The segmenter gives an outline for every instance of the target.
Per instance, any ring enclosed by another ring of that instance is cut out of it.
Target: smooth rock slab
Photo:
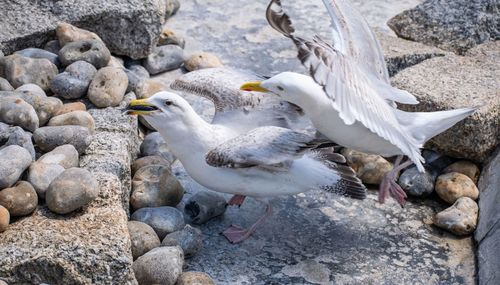
[[[71,144],[75,147],[79,154],[83,153],[89,145],[91,140],[90,131],[86,127],[78,126],[50,126],[44,127],[38,129],[33,133],[33,137],[36,143],[39,148],[46,152],[51,151],[57,147],[67,144]]]
[[[151,226],[155,231],[160,239],[162,239],[168,234],[177,231],[181,229],[185,226],[184,218],[181,212],[175,208],[166,206],[162,207],[150,208],[142,208],[134,212],[131,216],[131,220],[139,221],[147,224]]]
[[[140,285],[155,284],[174,285],[182,271],[184,260],[182,249],[175,247],[162,247],[156,248],[145,254],[134,261],[133,268],[135,276]]]
[[[17,145],[11,145],[4,148],[0,149],[0,189],[3,189],[12,186],[21,176],[24,171],[28,168],[32,161],[32,158],[29,152],[25,149]]]

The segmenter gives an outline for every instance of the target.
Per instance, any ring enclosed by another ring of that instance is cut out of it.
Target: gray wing
[[[399,90],[381,81],[371,73],[367,72],[348,56],[317,37],[312,40],[305,40],[293,35],[294,30],[290,20],[283,11],[279,0],[272,0],[268,8],[267,18],[272,27],[293,40],[299,51],[298,57],[309,72],[316,83],[322,86],[326,96],[331,100],[333,106],[346,125],[351,125],[358,121],[373,132],[395,145],[414,162],[418,165],[423,159],[420,154],[419,143],[402,129],[391,106],[385,101],[388,95],[382,96],[386,93],[391,93],[393,98],[399,98],[398,102],[403,102],[408,98],[403,95],[404,91]]]
[[[213,68],[197,70],[183,75],[174,81],[170,87],[175,90],[191,93],[204,97],[212,101],[215,106],[216,113],[212,123],[225,125],[227,127],[232,127],[241,133],[248,131],[261,126],[277,126],[289,128],[299,129],[306,125],[304,116],[301,109],[295,105],[281,100],[275,94],[267,94],[256,92],[244,92],[239,89],[242,83],[252,81],[261,81],[267,79],[252,72],[224,67],[222,68]]]
[[[206,156],[206,162],[210,165],[216,167],[222,167],[241,168],[257,166],[269,166],[286,164],[297,158],[302,156],[304,152],[321,144],[323,140],[319,141],[313,136],[287,129],[278,127],[269,126],[255,129],[245,134],[230,140],[211,150]]]

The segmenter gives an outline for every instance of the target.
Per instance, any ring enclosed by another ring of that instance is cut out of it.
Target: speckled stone
[[[87,110],[86,105],[80,102],[73,102],[71,103],[65,103],[54,115],[56,116],[71,112],[76,111],[85,111]]]
[[[46,152],[51,151],[57,147],[67,144],[71,144],[75,147],[79,154],[82,154],[89,145],[91,141],[91,136],[90,132],[87,128],[80,126],[49,126],[45,127],[39,128],[33,133],[33,137],[36,144],[40,149]]]
[[[25,149],[17,145],[11,145],[4,148],[0,149],[0,189],[11,187],[21,176],[24,171],[28,168],[32,161],[32,158],[29,152]]]
[[[60,46],[63,47],[68,43],[84,40],[100,40],[99,36],[92,32],[82,29],[76,27],[68,23],[62,22],[58,24],[56,29],[56,33]]]
[[[187,271],[189,272],[183,272],[179,277],[177,281],[176,285],[216,285],[215,281],[207,274],[203,272]]]
[[[45,194],[51,182],[65,170],[65,168],[58,164],[47,164],[39,162],[35,162],[30,165],[27,176],[27,180],[33,187],[38,195],[39,198],[43,199],[45,198]]]
[[[160,241],[157,235],[153,229],[148,225],[144,223],[136,221],[129,221],[127,225],[129,231],[131,242],[131,247],[133,258],[134,260],[151,250],[155,248],[160,246]]]
[[[463,174],[456,172],[452,172],[440,175],[436,180],[435,189],[440,198],[449,203],[454,203],[458,199],[462,197],[468,197],[474,200],[478,198],[479,194],[479,190],[471,179],[467,176]]]
[[[197,253],[203,246],[203,235],[201,231],[197,228],[191,226],[187,224],[183,229],[169,234],[164,238],[161,244],[163,246],[180,246],[184,253],[185,257],[189,257]]]
[[[27,84],[32,86],[24,85],[20,87],[13,92],[0,92],[0,94],[21,99],[32,106],[34,109],[38,118],[39,126],[45,125],[48,121],[62,105],[62,101],[55,97],[48,97],[42,92],[38,92],[35,88],[35,90],[31,87],[35,87],[31,84]]]
[[[31,154],[32,160],[35,160],[36,155],[34,147],[32,140],[32,134],[23,130],[22,128],[15,126],[16,127],[12,127],[8,128],[8,135],[7,133],[8,138],[4,145],[0,147],[0,149],[10,145],[17,145],[22,147],[28,151]],[[0,140],[0,145],[1,143],[1,138]]]
[[[199,52],[193,54],[187,58],[184,62],[184,66],[188,71],[192,71],[207,68],[212,68],[219,67],[223,66],[223,65],[217,56],[211,53],[203,52]]]
[[[97,72],[89,86],[88,97],[92,103],[98,107],[104,108],[102,107],[118,106],[123,99],[128,85],[128,79],[126,73],[122,69],[113,67],[104,67]]]
[[[367,154],[349,149],[346,148],[342,150],[342,153],[345,157],[349,166],[355,170],[357,175],[364,183],[377,185],[380,184],[385,174],[386,173],[392,170],[393,166],[392,164],[379,155]]]
[[[38,197],[34,189],[31,184],[25,181],[19,181],[14,185],[10,188],[7,188],[0,191],[0,205],[4,206],[9,212],[11,216],[15,217],[18,216],[24,216],[29,214],[33,212],[36,208],[38,204]]]
[[[469,161],[461,160],[463,161],[458,161],[452,164],[445,168],[443,172],[445,173],[456,172],[461,173],[469,177],[474,183],[475,184],[477,184],[479,178],[480,172],[480,171],[479,167],[475,164]]]
[[[88,112],[84,111],[75,111],[56,116],[51,118],[47,125],[52,126],[77,125],[85,127],[92,133],[94,133],[95,127],[95,123],[93,118]]]
[[[184,48],[185,44],[185,40],[174,32],[174,31],[166,27],[164,27],[160,35],[159,42],[158,40],[158,45],[167,45],[171,44],[181,46],[179,47]]]
[[[110,60],[111,56],[110,52],[101,40],[81,40],[66,44],[59,52],[59,58],[61,62],[65,67],[77,61],[85,61],[91,64],[98,69],[106,66]]]
[[[152,155],[154,156],[146,156],[138,159],[134,161],[131,166],[132,175],[138,170],[143,167],[145,166],[152,165],[161,165],[166,167],[170,170],[171,163],[162,157],[157,155]]]
[[[184,262],[183,250],[178,247],[160,247],[152,250],[137,259],[132,265],[136,279],[140,285],[155,284],[174,285],[181,273]]]
[[[10,215],[8,210],[4,207],[0,205],[0,233],[1,233],[7,230],[8,227],[10,222]]]
[[[467,197],[462,197],[458,199],[452,206],[437,214],[434,219],[434,224],[439,227],[449,231],[457,235],[466,235],[470,234],[475,230],[477,222],[478,214],[479,209],[477,203],[471,199]]]
[[[65,144],[55,148],[51,151],[41,156],[38,160],[38,162],[46,164],[58,164],[67,169],[73,167],[78,167],[79,163],[79,156],[78,152],[74,146],[70,144]]]
[[[195,224],[202,224],[206,222],[211,219],[221,215],[226,211],[227,205],[225,198],[221,195],[215,192],[211,191],[202,191],[195,194],[188,199],[185,205],[184,211],[191,222]]]
[[[127,93],[132,91],[137,93],[137,89],[140,83],[149,78],[149,74],[148,72],[143,66],[139,65],[132,65],[129,69],[125,68],[123,69],[127,75],[128,79]]]
[[[59,67],[61,64],[58,58],[58,55],[51,52],[43,49],[33,48],[25,48],[27,49],[20,50],[15,52],[14,54],[19,54],[19,55],[31,58],[44,58],[48,60],[54,64],[55,65]]]
[[[85,61],[76,61],[69,65],[65,70],[65,71],[55,76],[50,85],[51,90],[56,94],[61,97],[67,99],[75,99],[83,97],[87,92],[89,86],[92,79],[95,75],[97,71],[95,67],[91,64]]]
[[[29,84],[24,84],[15,89],[15,91],[27,93],[33,96],[34,97],[40,98],[44,98],[47,97],[47,96],[44,90],[37,85],[36,84],[28,83]]]
[[[134,212],[131,216],[131,220],[139,221],[147,224],[151,226],[155,231],[160,239],[162,239],[168,234],[177,231],[181,229],[185,226],[184,218],[181,212],[177,209],[172,207],[164,206],[165,207],[147,208],[142,208]]]
[[[159,132],[154,132],[147,135],[142,143],[140,147],[141,154],[144,156],[158,155],[171,162],[175,159],[173,155],[169,150],[167,145],[164,140],[161,136]]]
[[[43,58],[30,58],[15,54],[14,54],[0,59],[0,76],[6,78],[12,85],[15,88],[28,83],[33,83],[39,86],[45,91],[49,90],[49,85],[52,80],[58,73],[58,67],[47,59]]]
[[[401,173],[398,179],[398,183],[406,193],[412,196],[417,197],[424,197],[430,195],[434,190],[434,183],[436,179],[437,175],[437,171],[434,171],[428,167],[425,168],[425,172],[421,173],[414,165]]]
[[[184,60],[184,56],[182,48],[176,45],[165,45],[156,47],[153,52],[145,59],[143,64],[150,74],[154,75],[163,72],[168,71],[179,68],[182,64]]]
[[[4,78],[0,77],[0,91],[13,91],[14,89],[10,83]]]
[[[22,99],[14,96],[0,96],[0,121],[11,125],[18,126],[22,127],[24,129],[32,132],[39,127],[39,120],[36,112],[34,108],[29,104]]]
[[[94,177],[88,170],[80,168],[69,168],[54,179],[50,184],[45,194],[45,198],[48,208],[52,211],[59,214],[66,214],[87,205],[97,197],[99,193],[99,185],[97,181]]]

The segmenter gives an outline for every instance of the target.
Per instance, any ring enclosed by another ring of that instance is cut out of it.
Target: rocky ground
[[[267,75],[289,70],[303,72],[292,43],[269,28],[263,14],[268,1],[182,1],[181,10],[177,1],[144,1],[139,3],[117,0],[101,4],[87,0],[73,12],[68,1],[21,3],[6,1],[2,25],[11,28],[0,32],[0,133],[0,284],[34,283],[65,284],[425,284],[497,284],[500,280],[496,250],[499,242],[499,163],[498,86],[499,47],[493,26],[495,6],[485,0],[486,22],[476,23],[474,5],[461,19],[453,3],[436,41],[423,32],[416,37],[403,35],[420,33],[422,23],[405,24],[431,6],[430,13],[416,18],[425,22],[444,13],[430,0],[391,19],[390,25],[398,35],[425,43],[397,39],[384,23],[404,9],[411,8],[422,1],[353,1],[377,31],[394,85],[415,94],[422,103],[411,110],[422,111],[481,106],[475,114],[431,141],[427,146],[440,152],[425,150],[426,172],[421,174],[411,167],[402,172],[398,182],[411,198],[403,209],[392,200],[379,205],[376,189],[385,170],[392,168],[391,160],[346,149],[338,149],[370,190],[367,200],[360,201],[316,191],[271,200],[275,213],[250,239],[240,244],[230,244],[220,233],[231,224],[248,226],[263,212],[263,204],[248,198],[241,208],[226,206],[227,196],[212,192],[192,180],[158,134],[144,121],[121,113],[131,99],[148,97],[168,87],[173,80],[184,73],[202,68],[225,66],[248,69]],[[316,33],[329,38],[329,20],[320,0],[310,1],[283,1],[304,36]],[[182,94],[207,121],[215,113],[211,101],[192,95]],[[469,23],[459,36],[450,36],[449,28],[462,22]],[[36,26],[20,21],[27,13],[39,22]]]

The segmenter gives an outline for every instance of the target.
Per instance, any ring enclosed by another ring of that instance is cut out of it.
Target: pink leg
[[[232,225],[222,233],[231,243],[237,243],[241,242],[245,240],[252,235],[260,224],[262,224],[265,219],[272,214],[272,208],[270,204],[267,204],[265,213],[249,228],[248,229],[244,229],[238,226],[234,225]]]
[[[246,197],[247,196],[239,195],[233,195],[229,201],[228,200],[228,205],[232,206],[233,205],[241,206],[243,203]]]
[[[399,204],[403,207],[406,201],[407,195],[402,189],[396,182],[396,177],[399,172],[406,167],[413,163],[409,160],[403,163],[401,163],[403,156],[398,156],[394,165],[394,169],[385,174],[383,179],[380,185],[379,192],[379,202],[384,203],[389,193]]]

